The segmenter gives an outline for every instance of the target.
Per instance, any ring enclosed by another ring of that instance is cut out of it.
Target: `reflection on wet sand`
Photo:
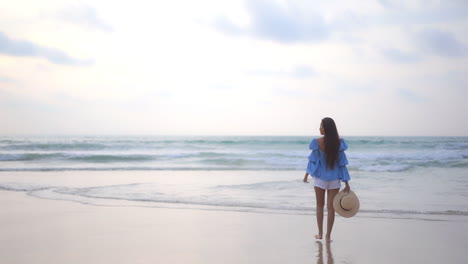
[[[317,263],[318,264],[322,264],[324,263],[323,252],[323,245],[321,241],[317,241],[318,248]],[[327,264],[333,264],[334,262],[333,255],[332,255],[330,243],[325,243],[326,246]]]

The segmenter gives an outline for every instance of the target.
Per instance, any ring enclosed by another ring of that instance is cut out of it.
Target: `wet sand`
[[[96,206],[57,200],[47,200],[31,197],[22,192],[0,191],[0,255],[3,263],[203,263],[388,263],[466,263],[466,245],[468,241],[468,221],[458,218],[451,221],[427,221],[423,220],[357,217],[346,219],[337,216],[333,236],[333,242],[329,244],[314,239],[316,228],[314,215],[292,215],[183,209]]]

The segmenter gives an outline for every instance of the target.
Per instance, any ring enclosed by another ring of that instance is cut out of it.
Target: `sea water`
[[[64,200],[92,205],[158,207],[204,210],[225,210],[264,213],[299,214],[313,214],[315,210],[315,199],[312,181],[308,184],[302,182],[309,153],[309,144],[313,137],[287,136],[206,136],[202,137],[144,136],[4,136],[0,138],[0,191],[18,191],[37,198]],[[434,220],[455,219],[468,222],[468,137],[344,137],[350,148],[346,151],[351,177],[350,185],[360,198],[361,209],[357,217],[392,217]]]

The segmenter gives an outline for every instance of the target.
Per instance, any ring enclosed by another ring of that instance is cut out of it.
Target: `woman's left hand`
[[[306,173],[303,180],[304,183],[308,183],[308,173]]]
[[[350,185],[347,183],[349,182],[345,182],[346,185],[344,189],[343,190],[344,192],[348,194],[350,190]]]

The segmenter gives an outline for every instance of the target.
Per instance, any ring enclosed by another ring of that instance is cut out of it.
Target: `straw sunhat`
[[[354,192],[350,190],[348,194],[347,194],[343,191],[341,191],[337,194],[336,195],[333,201],[333,206],[335,210],[340,216],[347,217],[351,217],[355,215],[359,210],[360,203],[358,198]]]

